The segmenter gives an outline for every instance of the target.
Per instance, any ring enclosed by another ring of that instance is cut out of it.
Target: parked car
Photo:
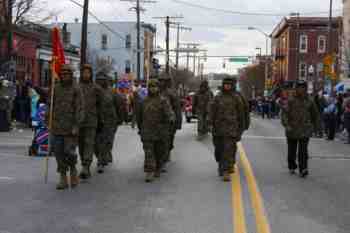
[[[187,95],[189,96],[186,96],[185,101],[184,110],[187,123],[190,123],[192,119],[196,119],[197,118],[193,111],[193,99],[195,94],[196,93],[192,92]]]

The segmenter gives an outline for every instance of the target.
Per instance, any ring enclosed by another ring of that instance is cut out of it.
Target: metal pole
[[[141,31],[140,16],[140,0],[137,0],[136,4],[137,22],[137,80],[141,80],[141,56],[140,35]]]
[[[176,49],[177,47],[176,52],[176,69],[178,69],[179,63],[179,56],[180,40],[180,23],[178,23],[177,26],[177,44]]]
[[[8,32],[7,45],[7,49],[8,61],[11,61],[11,59],[13,47],[12,45],[13,41],[12,36],[13,38],[12,16],[13,17],[12,13],[14,12],[12,11],[13,5],[13,1],[15,0],[9,0],[8,3],[8,7],[7,12],[8,10],[7,18],[8,16],[7,22]]]
[[[87,34],[88,18],[89,0],[84,0],[83,17],[82,25],[81,48],[81,56],[80,61],[81,65],[86,63],[87,44]]]
[[[296,80],[299,80],[299,55],[300,39],[300,13],[297,13],[297,25],[296,38],[297,36],[296,43]]]
[[[333,53],[332,52],[332,10],[333,0],[330,0],[330,4],[329,17],[328,35],[329,39],[328,37],[328,45],[329,43],[328,50],[329,54]]]
[[[268,37],[266,35],[266,55],[267,57],[269,53],[268,52]]]
[[[186,62],[187,71],[189,71],[189,61],[190,63],[189,59],[191,59],[189,57],[190,55],[188,51],[187,53],[187,64]],[[190,47],[188,44],[187,48],[189,49]]]
[[[169,62],[170,58],[169,53],[169,35],[170,31],[169,33],[170,25],[170,18],[168,15],[166,18],[166,73],[169,74],[170,72]]]
[[[193,73],[195,77],[196,71],[196,54],[193,54]]]
[[[200,65],[201,59],[199,55],[198,58],[197,64],[198,62],[197,67],[197,73],[199,77],[200,74]]]

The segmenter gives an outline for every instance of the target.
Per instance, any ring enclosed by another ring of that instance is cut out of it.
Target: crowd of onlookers
[[[33,87],[30,81],[17,81],[15,84],[5,79],[0,77],[0,97],[2,106],[1,110],[3,113],[0,118],[1,124],[0,131],[6,131],[11,130],[12,127],[17,127],[24,128],[32,126],[32,119],[35,117],[39,104],[43,102],[46,103],[47,99],[47,90],[43,88]]]
[[[324,137],[328,140],[334,140],[336,136],[347,141],[345,142],[350,144],[350,88],[344,93],[339,93],[332,95],[325,94],[321,93],[314,96],[310,96],[314,101],[316,106],[319,111],[322,118],[322,128],[319,132],[315,132],[315,137]],[[271,96],[269,97],[258,97],[255,99],[250,100],[250,104],[251,112],[253,112],[265,119],[265,118],[269,119],[280,118],[282,106],[284,101],[283,97],[277,96]]]

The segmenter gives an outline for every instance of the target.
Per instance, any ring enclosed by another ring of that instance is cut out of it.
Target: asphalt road
[[[286,148],[283,130],[277,120],[254,120],[250,130],[245,135],[239,155],[244,160],[238,163],[238,172],[233,177],[232,183],[223,183],[217,176],[210,137],[200,142],[195,139],[195,124],[185,124],[182,131],[178,133],[176,140],[176,148],[173,153],[173,159],[168,168],[169,172],[152,184],[144,183],[142,147],[135,131],[126,126],[120,128],[115,144],[115,163],[102,175],[95,174],[88,183],[83,183],[75,190],[55,191],[56,177],[54,159],[50,159],[48,184],[44,184],[44,159],[27,157],[25,144],[30,142],[31,132],[0,134],[0,233],[230,233],[346,233],[350,232],[350,205],[347,199],[350,194],[350,180],[349,176],[350,156],[350,147],[338,141],[330,142],[318,139],[312,140],[310,148],[312,158],[310,162],[311,177],[304,179],[289,175],[286,162]],[[249,164],[253,169],[249,172]],[[254,186],[255,181],[258,188]]]

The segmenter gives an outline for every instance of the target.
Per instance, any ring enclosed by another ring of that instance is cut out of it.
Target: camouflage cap
[[[105,73],[106,72],[101,71],[97,73],[96,76],[96,80],[105,80],[110,81],[111,79],[112,78]]]
[[[307,84],[306,81],[302,80],[298,80],[296,83],[296,87],[299,88],[307,88]]]
[[[60,71],[61,73],[65,73],[70,72],[68,73],[73,73],[73,69],[70,65],[66,64],[65,64],[61,66],[61,70]]]
[[[233,78],[231,77],[227,77],[223,79],[222,83],[225,84],[235,84],[236,82],[237,81]]]
[[[159,86],[159,81],[156,79],[150,79],[148,82],[148,86],[150,87],[151,86]]]

